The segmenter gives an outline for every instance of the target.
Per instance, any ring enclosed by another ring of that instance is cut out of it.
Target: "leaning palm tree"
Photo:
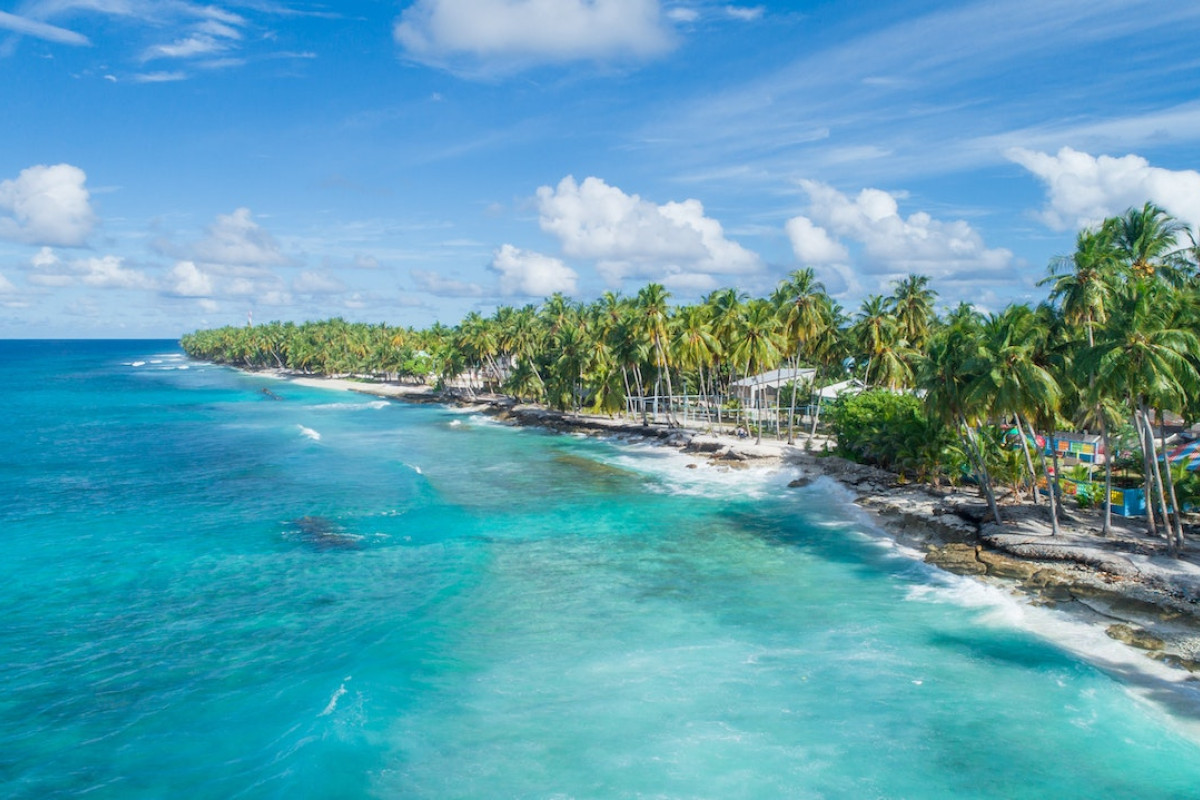
[[[976,377],[970,370],[977,366],[983,353],[982,327],[979,314],[963,303],[933,336],[927,346],[926,354],[917,360],[917,386],[926,392],[925,401],[930,418],[939,420],[957,431],[983,496],[995,522],[999,524],[1001,520],[984,451],[972,424],[983,412],[969,391]]]
[[[1053,375],[1038,360],[1038,350],[1044,335],[1032,310],[1026,305],[1012,305],[999,314],[989,318],[984,327],[982,347],[966,369],[975,375],[967,391],[968,402],[988,411],[991,417],[1013,417],[1021,434],[1022,446],[1036,499],[1036,475],[1023,438],[1028,435],[1038,453],[1043,473],[1047,478],[1052,534],[1056,536],[1060,534],[1057,503],[1050,471],[1047,467],[1044,448],[1036,447],[1036,432],[1031,421],[1035,419],[1053,420],[1062,391]]]
[[[1156,492],[1160,510],[1167,528],[1166,536],[1171,553],[1176,555],[1182,544],[1182,531],[1177,514],[1174,530],[1170,529],[1167,503],[1163,483],[1155,479],[1158,455],[1151,422],[1150,405],[1178,405],[1200,387],[1200,375],[1197,371],[1196,358],[1200,350],[1200,339],[1192,329],[1178,326],[1179,317],[1169,287],[1148,278],[1127,284],[1118,295],[1107,324],[1097,331],[1095,345],[1085,350],[1079,359],[1081,367],[1095,375],[1097,389],[1110,396],[1126,398],[1133,409],[1145,459],[1145,483],[1148,533],[1156,534],[1152,499]]]

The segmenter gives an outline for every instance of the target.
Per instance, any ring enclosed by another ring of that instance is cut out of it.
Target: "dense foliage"
[[[586,305],[557,294],[538,305],[503,306],[487,317],[473,312],[453,328],[439,325],[423,330],[333,320],[199,331],[183,337],[183,347],[194,356],[232,365],[437,383],[467,392],[489,390],[562,409],[641,414],[656,413],[670,425],[699,407],[717,424],[728,424],[730,409],[760,434],[768,417],[792,440],[802,419],[815,429],[821,409],[806,403],[808,391],[786,392],[781,408],[765,412],[760,395],[733,401],[736,379],[774,369],[816,369],[815,389],[854,376],[868,386],[898,392],[920,389],[922,398],[873,392],[857,403],[844,403],[836,416],[845,452],[919,476],[955,478],[965,470],[977,481],[997,520],[996,485],[1039,498],[1036,483],[1060,473],[1039,449],[1014,444],[1004,430],[1024,441],[1065,426],[1099,432],[1113,453],[1112,431],[1131,431],[1127,447],[1139,455],[1148,503],[1147,528],[1164,530],[1173,548],[1183,545],[1175,495],[1195,484],[1161,467],[1163,415],[1200,419],[1200,292],[1197,236],[1151,203],[1079,233],[1073,254],[1054,260],[1045,281],[1049,297],[1036,307],[1020,302],[989,314],[965,304],[938,315],[929,278],[915,274],[897,282],[889,296],[869,296],[851,316],[829,296],[810,268],[792,272],[768,298],[751,298],[733,288],[715,291],[697,304],[674,306],[663,286],[651,283],[631,298],[609,293]],[[1046,492],[1053,520],[1057,518],[1055,492]]]

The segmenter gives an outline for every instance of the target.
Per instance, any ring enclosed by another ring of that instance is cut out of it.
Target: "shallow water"
[[[1,536],[0,651],[6,688],[0,698],[0,793],[7,797],[656,797],[677,798],[1196,797],[1200,792],[1200,748],[1190,726],[1096,666],[1118,656],[1095,634],[1050,611],[1024,608],[998,590],[937,573],[881,542],[830,485],[786,490],[787,475],[693,469],[675,452],[503,427],[472,414],[306,388],[185,361],[171,342],[0,343],[0,384],[9,409],[0,437]]]

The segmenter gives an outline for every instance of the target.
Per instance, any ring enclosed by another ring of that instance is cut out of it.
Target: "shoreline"
[[[596,436],[612,436],[671,447],[717,469],[792,467],[802,474],[788,486],[800,489],[823,477],[839,484],[885,536],[924,555],[924,561],[950,573],[972,577],[1035,605],[1057,609],[1077,620],[1099,628],[1130,651],[1169,669],[1169,676],[1136,678],[1116,665],[1109,666],[1132,685],[1171,683],[1178,687],[1200,688],[1200,561],[1193,552],[1178,560],[1165,556],[1165,541],[1146,536],[1138,519],[1127,521],[1114,516],[1114,536],[1099,538],[1099,512],[1072,510],[1062,515],[1062,535],[1053,538],[1044,510],[1027,504],[1002,506],[1003,525],[989,520],[985,503],[968,490],[900,483],[896,474],[772,439],[756,444],[753,439],[587,414],[561,412],[499,396],[436,391],[429,386],[369,383],[345,379],[290,375],[273,371],[271,375],[308,387],[336,389],[405,402],[432,403],[469,408],[508,424]],[[1192,717],[1200,716],[1200,697],[1184,703]],[[829,439],[816,437],[814,445],[823,449]]]

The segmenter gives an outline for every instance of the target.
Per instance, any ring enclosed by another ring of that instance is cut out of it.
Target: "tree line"
[[[851,313],[830,297],[810,267],[793,271],[766,297],[752,297],[734,288],[719,289],[693,304],[673,305],[665,287],[652,282],[630,297],[611,292],[588,304],[555,293],[539,304],[500,307],[488,317],[473,311],[456,325],[421,329],[333,320],[200,330],[182,337],[184,350],[194,357],[247,368],[277,368],[312,374],[369,376],[394,381],[433,382],[495,392],[564,410],[647,414],[646,398],[663,398],[667,424],[677,424],[680,394],[734,414],[730,387],[737,379],[774,369],[815,369],[813,384],[785,391],[788,442],[794,441],[797,413],[811,388],[854,377],[897,400],[882,399],[855,424],[847,425],[847,411],[837,416],[842,452],[889,466],[904,465],[922,479],[974,479],[998,522],[996,487],[1002,480],[1048,504],[1054,530],[1058,530],[1057,464],[1051,469],[1042,448],[1011,443],[1036,441],[1038,431],[1097,430],[1109,455],[1127,449],[1141,462],[1126,464],[1141,476],[1147,503],[1147,529],[1165,536],[1173,554],[1184,545],[1176,473],[1161,463],[1166,415],[1200,419],[1200,250],[1195,233],[1150,202],[1079,232],[1072,254],[1053,260],[1043,281],[1049,295],[1038,305],[1018,302],[990,314],[965,304],[936,313],[937,294],[928,277],[914,274],[896,282],[888,295],[870,295]],[[908,420],[909,433],[898,438],[887,414]],[[1115,458],[1106,458],[1105,498],[1111,493]],[[1102,534],[1109,534],[1112,519],[1106,505]],[[1038,476],[1051,484],[1043,499]]]

